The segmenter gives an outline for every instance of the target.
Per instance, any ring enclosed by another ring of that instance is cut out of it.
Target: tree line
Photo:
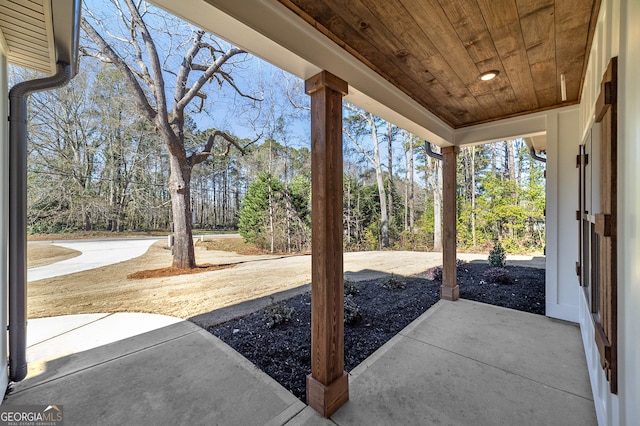
[[[390,248],[414,250],[442,250],[442,163],[427,154],[428,143],[397,127],[351,105],[346,105],[344,125],[345,163],[343,185],[343,203],[344,245],[347,250],[374,250]],[[544,217],[545,197],[544,164],[532,159],[523,140],[519,139],[486,145],[462,148],[458,160],[457,181],[458,247],[464,249],[489,250],[498,239],[511,252],[541,250],[544,246]],[[260,146],[258,150],[266,150],[270,162],[277,157],[280,163],[263,168],[257,179],[250,184],[239,212],[239,230],[245,239],[273,251],[301,251],[310,249],[310,199],[309,150],[290,151],[273,140]]]
[[[58,233],[78,230],[137,231],[171,231],[172,215],[168,185],[170,174],[169,160],[155,129],[131,110],[128,89],[117,71],[103,66],[87,67],[66,88],[33,95],[30,108],[28,202],[28,220],[30,233]],[[442,163],[426,154],[426,142],[397,127],[351,105],[346,105],[344,125],[344,242],[346,250],[367,250],[389,248],[420,250],[441,250]],[[229,146],[225,140],[215,141],[210,151],[216,153],[194,168],[191,180],[191,218],[196,229],[216,230],[239,230],[246,239],[274,252],[302,252],[310,249],[311,195],[309,146],[291,146],[270,138],[254,142],[231,135],[237,143]],[[544,244],[544,164],[529,158],[527,147],[521,139],[462,148],[458,157],[458,246],[465,249],[487,249],[499,238],[509,251],[540,250]],[[198,140],[211,133],[210,129],[201,132],[192,120],[187,119],[185,140]],[[244,152],[235,147],[247,146]]]
[[[31,96],[29,130],[28,220],[30,233],[56,233],[79,230],[138,231],[160,230],[180,233],[183,255],[173,265],[192,267],[191,228],[238,230],[245,239],[273,252],[303,252],[310,249],[311,198],[309,141],[300,131],[301,124],[309,121],[308,100],[299,81],[281,72],[261,71],[255,79],[256,58],[143,3],[114,0],[115,14],[121,18],[121,33],[103,26],[104,21],[88,12],[83,22],[83,56],[79,74],[67,87]],[[346,250],[398,249],[439,250],[442,244],[442,163],[427,154],[427,142],[353,105],[344,104],[344,242]],[[484,250],[499,238],[510,251],[538,250],[544,245],[544,165],[531,159],[522,139],[460,149],[458,160],[458,247]],[[231,129],[239,119],[255,136],[240,138]],[[16,70],[16,81],[32,78],[27,72]]]

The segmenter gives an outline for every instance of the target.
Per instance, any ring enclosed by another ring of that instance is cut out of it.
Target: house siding
[[[639,77],[640,63],[640,2],[636,0],[625,0],[620,6],[620,46],[619,71],[622,90],[619,96],[619,138],[618,151],[620,177],[618,181],[619,203],[619,234],[624,236],[619,242],[619,292],[618,296],[619,322],[619,412],[621,423],[627,425],[638,424],[640,417],[640,191],[637,186],[640,181],[640,81]]]
[[[612,394],[600,363],[598,350],[595,343],[593,322],[586,297],[580,297],[580,324],[599,425],[635,425],[640,417],[640,317],[640,193],[636,184],[640,181],[640,81],[637,76],[640,64],[640,4],[637,0],[603,0],[585,79],[580,111],[581,133],[587,141],[594,119],[594,105],[600,89],[600,82],[610,58],[619,56],[618,129],[618,246],[618,266],[618,394]],[[598,176],[593,176],[590,183],[597,188]],[[597,162],[597,158],[592,158],[590,164]],[[591,198],[596,205],[597,199]]]
[[[456,130],[455,135],[455,144],[461,146],[486,143],[539,134],[546,134],[547,139],[546,188],[546,296],[546,315],[550,317],[578,323],[579,319],[580,287],[574,270],[578,252],[578,226],[575,220],[575,213],[578,201],[577,196],[578,174],[575,167],[575,155],[581,140],[580,125],[580,106],[570,106]]]
[[[575,156],[580,142],[579,135],[579,108],[562,109],[548,112],[546,129],[547,137],[546,228],[546,316],[578,323],[579,285],[575,270],[575,264],[578,251],[578,231],[575,215],[578,201],[577,197],[578,175],[575,166]]]
[[[596,172],[599,168],[599,159],[593,149],[599,142],[599,131],[595,125],[595,105],[601,89],[601,81],[610,59],[618,55],[619,51],[618,44],[619,34],[619,0],[603,0],[600,10],[596,29],[590,54],[583,87],[583,93],[580,106],[580,132],[582,142],[587,144],[587,148],[591,155],[589,161],[591,173],[587,176],[586,188],[591,188],[587,200],[587,210],[592,214],[599,212],[600,208],[598,200],[599,190],[599,176]],[[599,425],[622,425],[626,424],[620,417],[620,403],[618,395],[612,394],[604,372],[601,366],[599,352],[595,342],[595,331],[589,303],[585,295],[581,294],[579,298],[580,305],[579,314],[579,321],[597,416]],[[618,375],[624,375],[624,368],[620,368]],[[620,81],[619,87],[624,87],[624,82]],[[624,236],[624,232],[618,232],[619,235]],[[623,252],[619,258],[625,257]],[[619,114],[623,113],[620,107]]]

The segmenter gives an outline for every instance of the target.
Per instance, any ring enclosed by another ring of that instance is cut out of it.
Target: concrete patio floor
[[[26,380],[13,385],[3,404],[63,404],[65,425],[429,425],[597,425],[596,417],[579,330],[575,325],[534,315],[464,300],[454,302],[440,301],[350,373],[350,401],[329,419],[322,419],[282,387],[217,338],[192,323],[158,315],[136,314],[111,314],[81,315],[29,321],[29,348],[30,374]]]

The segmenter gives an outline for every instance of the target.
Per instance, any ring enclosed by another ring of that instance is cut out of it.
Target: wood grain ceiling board
[[[293,0],[289,5],[324,33],[337,43],[394,84],[401,81],[406,83],[398,87],[411,97],[423,99],[435,107],[431,110],[451,126],[459,125],[463,122],[459,117],[469,111],[428,71],[415,55],[410,55],[396,34],[391,32],[387,25],[381,22],[360,2],[347,2],[338,4],[334,1],[304,0]],[[437,101],[443,98],[451,99],[447,104]],[[304,7],[304,12],[297,7]],[[331,31],[326,27],[331,25]],[[348,44],[343,40],[349,40]]]
[[[558,80],[560,73],[565,74],[567,96],[567,100],[579,99],[581,89],[583,84],[590,47],[599,7],[599,0],[596,2],[598,7],[592,8],[589,1],[579,0],[556,0],[556,7],[556,56],[558,65]]]
[[[398,22],[405,34],[414,34],[414,40],[407,40],[406,47],[408,51],[413,48],[412,55],[425,54],[427,59],[424,63],[427,70],[436,77],[439,83],[446,88],[449,95],[459,99],[465,108],[472,117],[482,116],[489,119],[488,109],[494,106],[488,99],[476,96],[478,93],[472,93],[469,86],[468,73],[460,71],[466,68],[475,68],[475,65],[466,54],[462,55],[455,54],[465,50],[441,8],[430,1],[426,1],[422,4],[411,1],[399,1],[400,6],[395,13],[389,13],[385,10],[381,10],[382,16],[394,16],[393,22]],[[365,0],[372,9],[378,7],[389,9],[396,2],[378,2],[374,0]],[[439,13],[438,18],[430,21],[423,19],[426,7]],[[439,102],[450,103],[446,93],[438,97]],[[446,52],[444,43],[457,52]],[[456,114],[464,121],[464,113],[460,111]],[[444,40],[443,44],[437,45],[434,41]],[[433,37],[436,33],[440,37]]]
[[[283,4],[402,91],[453,127],[457,128],[556,107],[578,103],[600,0],[278,0]],[[497,70],[501,73],[493,80],[484,83],[478,79],[481,72]],[[567,102],[561,100],[560,73],[566,76]]]
[[[560,100],[560,91],[556,77],[557,73],[556,63],[555,30],[554,19],[555,9],[553,0],[537,1],[517,0],[517,6],[522,34],[537,100],[539,106],[544,108],[556,105]]]
[[[502,74],[489,84],[478,80],[476,75],[472,90],[479,90],[473,95],[495,97],[495,101],[506,115],[514,114],[517,110],[517,100],[509,81],[505,76],[503,67],[479,8],[476,0],[440,0],[440,4],[446,14],[449,21],[453,27],[471,59],[479,72],[494,70],[499,70]]]

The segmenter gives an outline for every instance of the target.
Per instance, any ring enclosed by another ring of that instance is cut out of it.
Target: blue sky
[[[216,128],[229,131],[239,137],[253,139],[259,134],[267,136],[273,132],[274,123],[279,116],[286,117],[287,129],[286,135],[287,143],[294,146],[309,145],[309,123],[307,119],[308,113],[293,109],[286,96],[286,89],[297,84],[298,90],[295,95],[306,101],[305,96],[300,93],[302,86],[297,78],[252,55],[239,56],[232,69],[227,67],[236,84],[243,92],[265,100],[256,103],[243,98],[228,84],[219,85],[215,82],[206,86],[207,97],[203,111],[196,113],[198,98],[192,102],[191,117],[196,123],[199,129]],[[166,90],[168,97],[172,100],[175,78],[171,71],[178,69],[195,27],[153,6],[149,6],[145,20],[150,28],[158,49],[160,60],[164,62]],[[126,30],[119,18],[117,10],[109,0],[84,0],[84,15],[95,26],[97,20],[103,28],[95,28],[110,42],[118,43],[112,36],[127,38]],[[216,38],[226,50],[232,46]],[[172,36],[161,31],[167,27],[172,29]]]

